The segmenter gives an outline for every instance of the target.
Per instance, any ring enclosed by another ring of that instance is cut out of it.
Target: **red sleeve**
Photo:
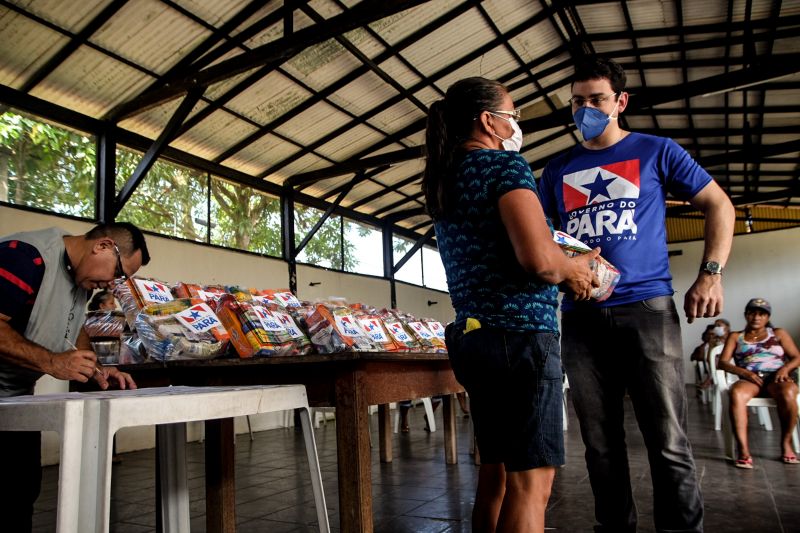
[[[36,248],[22,241],[6,241],[0,243],[0,314],[0,318],[7,319],[15,330],[24,331],[41,285],[45,269],[44,261]]]

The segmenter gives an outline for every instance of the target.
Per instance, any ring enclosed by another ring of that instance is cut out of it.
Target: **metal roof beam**
[[[498,37],[487,43],[433,74],[409,89],[412,93],[422,89],[427,85],[457,70],[477,58],[489,52],[501,42]],[[261,173],[258,177],[265,177],[277,171],[334,138],[349,131],[355,124],[350,122],[307,146],[305,150],[300,151],[275,164],[266,171]],[[540,22],[546,17],[545,12],[540,12],[504,33],[504,38],[512,38]],[[355,159],[376,151],[396,141],[392,140],[398,138],[396,133],[354,155],[351,159]],[[402,97],[398,96],[390,99],[363,114],[361,118],[366,119],[373,116],[394,105],[400,101]],[[403,129],[407,131],[412,127],[415,133],[423,127],[426,119],[424,118]]]
[[[410,218],[415,216],[426,215],[425,207],[419,207],[401,211],[395,212],[388,215],[383,219],[388,222],[394,224],[402,220]]]
[[[221,162],[272,131],[278,127],[319,102],[325,100],[330,96],[356,79],[368,72],[367,66],[360,66],[330,85],[318,91],[310,90],[312,96],[290,110],[260,128],[244,139],[228,149],[215,159],[216,162]],[[419,29],[377,56],[373,61],[378,64],[398,54],[398,52],[414,43],[428,33],[453,20],[471,8],[473,4],[480,0],[470,0],[449,11],[427,25]],[[361,123],[365,123],[372,114],[364,114],[359,117]],[[269,175],[280,167],[274,167],[261,174],[262,177]],[[438,91],[438,87],[432,87]],[[417,90],[415,86],[412,92]]]
[[[144,152],[152,147],[153,141],[143,136],[71,110],[18,91],[0,83],[0,101],[26,113],[34,114],[44,119],[68,126],[88,133],[97,135],[108,127],[113,131],[118,145]],[[184,151],[165,145],[162,155],[167,160],[193,168],[280,198],[285,196],[286,189],[273,183],[257,179],[250,175],[232,168],[220,165]],[[417,239],[418,235],[403,227],[393,226],[391,221],[382,220],[346,207],[339,206],[335,211],[339,215],[355,220],[382,227],[388,224],[392,226],[395,234]],[[330,204],[316,197],[294,191],[293,198],[299,203],[325,211]]]
[[[754,66],[689,82],[681,86],[650,87],[646,93],[638,94],[635,87],[628,90],[633,96],[629,101],[628,109],[642,110],[662,104],[693,97],[736,90],[743,87],[756,84],[780,77],[800,72],[800,53],[786,53],[758,57]],[[529,133],[560,126],[571,121],[571,109],[564,108],[547,115],[526,120],[519,122],[523,132]],[[558,87],[564,83],[557,83]]]
[[[112,211],[112,216],[116,217],[120,212],[137,187],[145,177],[152,166],[173,138],[175,132],[191,111],[202,95],[203,89],[193,89],[186,96],[158,138],[150,147],[142,158],[131,176],[126,182],[116,197]]]
[[[717,47],[723,47],[729,43],[725,38],[711,38],[713,39],[691,41],[684,43],[683,47],[677,43],[640,48],[639,51],[643,56],[673,53],[680,53],[682,49],[691,50],[704,50]],[[783,28],[769,34],[763,33],[754,35],[752,40],[757,42],[766,41],[772,38],[795,38],[798,30],[794,28]],[[550,76],[571,68],[573,63],[570,59],[553,64],[537,73],[541,77]],[[627,50],[603,51],[603,57],[612,58],[627,58],[631,53]],[[562,46],[545,55],[549,59],[560,56],[566,51]],[[744,44],[746,39],[742,36],[735,36],[731,38],[731,44]],[[514,79],[522,73],[516,69],[502,79]],[[506,85],[510,90],[514,90],[520,86],[521,80]],[[538,92],[527,97],[528,101],[542,96]],[[571,76],[565,81],[550,85],[559,87],[570,81]],[[533,60],[530,64],[541,63],[544,57]],[[623,63],[629,68],[633,67],[634,63]],[[643,61],[643,68],[648,69],[648,63]]]
[[[422,146],[417,146],[362,159],[349,159],[333,166],[318,170],[295,175],[287,179],[286,183],[293,187],[347,174],[363,169],[385,165],[389,165],[422,157]]]
[[[791,154],[800,151],[800,139],[771,145],[753,146],[748,150],[746,144],[741,150],[724,153],[716,154],[697,159],[698,164],[706,168],[712,168],[718,165],[722,165],[730,163],[748,163],[755,159],[762,159],[771,157],[776,155]]]
[[[321,198],[325,200],[340,193],[345,190],[351,190],[356,185],[364,181],[371,179],[378,174],[390,168],[389,164],[372,169],[368,171],[361,170],[349,181],[325,193]],[[303,190],[299,188],[298,190]]]
[[[27,93],[37,85],[48,75],[54,71],[65,60],[82,45],[86,43],[91,36],[109,20],[126,4],[128,0],[115,0],[110,3],[75,35],[68,43],[59,50],[22,85],[19,90]]]
[[[397,273],[411,258],[411,257],[435,235],[434,228],[432,227],[421,237],[414,244],[398,262],[393,265],[392,270],[393,274]]]
[[[339,34],[333,38],[372,72],[387,84],[393,88],[407,100],[427,114],[427,107],[423,103],[404,87],[382,69],[372,60],[362,52],[346,38]],[[323,23],[325,19],[309,6],[304,6],[301,10],[313,20],[319,24]]]
[[[734,206],[741,206],[762,204],[791,198],[800,196],[800,188],[796,187],[792,187],[776,191],[754,193],[730,197],[731,201]],[[669,206],[666,211],[668,217],[675,217],[689,213],[697,212],[697,209],[690,205]]]
[[[347,187],[343,190],[341,192],[337,198],[326,210],[320,218],[309,231],[298,246],[294,249],[295,257],[301,252],[331,215],[336,208],[340,205],[342,201],[350,191],[355,184],[359,179],[363,179],[365,173],[361,172],[355,179],[349,182]]]
[[[415,174],[405,179],[404,179],[397,183],[390,186],[383,185],[383,189],[359,200],[349,205],[350,209],[355,209],[363,205],[382,197],[391,192],[396,192],[400,189],[415,182],[416,181],[421,179],[421,174]]]
[[[419,202],[419,198],[424,195],[421,190],[415,194],[409,195],[404,195],[405,197],[389,205],[383,207],[371,213],[372,216],[376,216],[378,217],[384,213],[386,213],[411,202]]]
[[[384,0],[380,2],[364,0],[346,12],[335,16],[323,23],[299,30],[290,36],[273,41],[208,67],[168,86],[144,93],[125,103],[112,113],[113,116],[123,116],[128,112],[146,110],[176,98],[193,88],[204,88],[255,68],[267,66],[274,68],[309,47],[354,29],[424,3],[429,0]]]

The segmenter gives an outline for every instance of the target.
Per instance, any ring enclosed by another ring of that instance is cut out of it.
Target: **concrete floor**
[[[469,454],[469,420],[458,416],[458,465],[445,465],[441,430],[431,434],[424,431],[423,408],[411,410],[411,433],[394,435],[394,463],[380,464],[377,448],[373,449],[373,511],[376,532],[465,532],[471,530],[470,516],[478,473]],[[705,532],[800,533],[800,465],[788,466],[779,462],[778,431],[765,432],[751,416],[751,438],[756,468],[750,471],[737,469],[723,457],[722,433],[714,431],[710,407],[690,398],[690,432],[705,500]],[[252,443],[245,434],[237,436],[237,519],[239,532],[316,532],[313,500],[301,436],[291,428],[257,432]],[[111,531],[123,533],[155,532],[154,489],[154,450],[122,454],[122,463],[114,465],[112,495]],[[584,450],[574,415],[570,410],[570,426],[566,435],[568,464],[558,471],[546,519],[548,531],[591,532],[593,524],[593,500],[583,459]],[[652,487],[644,448],[628,404],[627,430],[631,471],[640,519],[639,532],[652,532]],[[339,531],[335,426],[332,421],[315,431],[332,529]],[[193,532],[205,532],[203,444],[191,443],[188,451]],[[34,522],[36,531],[54,531],[58,467],[46,467]],[[377,415],[372,415],[373,434],[377,436]]]

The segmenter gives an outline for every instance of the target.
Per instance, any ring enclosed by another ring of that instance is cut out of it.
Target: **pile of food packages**
[[[326,354],[349,351],[397,352],[446,352],[443,324],[435,320],[418,318],[395,309],[379,309],[361,304],[350,304],[339,298],[313,303],[298,300],[288,289],[258,290],[227,286],[180,283],[171,286],[157,280],[133,277],[115,286],[113,291],[122,308],[126,330],[121,336],[119,362],[125,364],[144,362],[148,358],[161,361],[180,359],[209,359],[226,356],[245,358],[302,355],[313,353]]]

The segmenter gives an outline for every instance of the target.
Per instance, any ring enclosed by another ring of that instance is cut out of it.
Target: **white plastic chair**
[[[721,390],[718,382],[720,378],[719,377],[716,364],[717,358],[721,353],[724,346],[723,345],[719,345],[710,350],[708,354],[709,369],[711,374],[712,382],[711,390],[712,412],[714,416],[715,425],[714,428],[716,432],[721,430],[722,411]]]
[[[773,408],[777,409],[777,405],[774,399],[770,398],[753,398],[747,404],[748,407],[757,408],[760,422],[768,430],[772,429],[770,418],[767,408]],[[735,441],[732,427],[730,423],[729,416],[722,416],[722,428],[725,434],[725,449],[726,455],[732,459],[735,459],[734,448]],[[723,370],[717,369],[717,380],[720,393],[729,405],[728,393],[729,389],[728,373]],[[800,454],[800,427],[796,425],[792,435],[793,447],[796,453]],[[798,406],[800,409],[800,396],[798,396]],[[722,411],[724,406],[720,404],[720,411]],[[766,422],[770,420],[768,428]]]
[[[696,384],[697,385],[704,382],[708,377],[709,369],[705,361],[692,361],[695,368]],[[710,389],[700,389],[700,395],[701,403],[704,405],[708,404],[712,399],[712,395]],[[708,357],[708,346],[706,345],[704,349],[704,357]]]
[[[432,402],[430,397],[427,397],[416,400],[411,400],[411,406],[414,407],[416,401],[420,401],[423,403],[428,421],[430,432],[436,432],[436,426],[434,414],[432,406]],[[393,432],[398,434],[400,422],[400,407],[398,406],[395,413]]]

